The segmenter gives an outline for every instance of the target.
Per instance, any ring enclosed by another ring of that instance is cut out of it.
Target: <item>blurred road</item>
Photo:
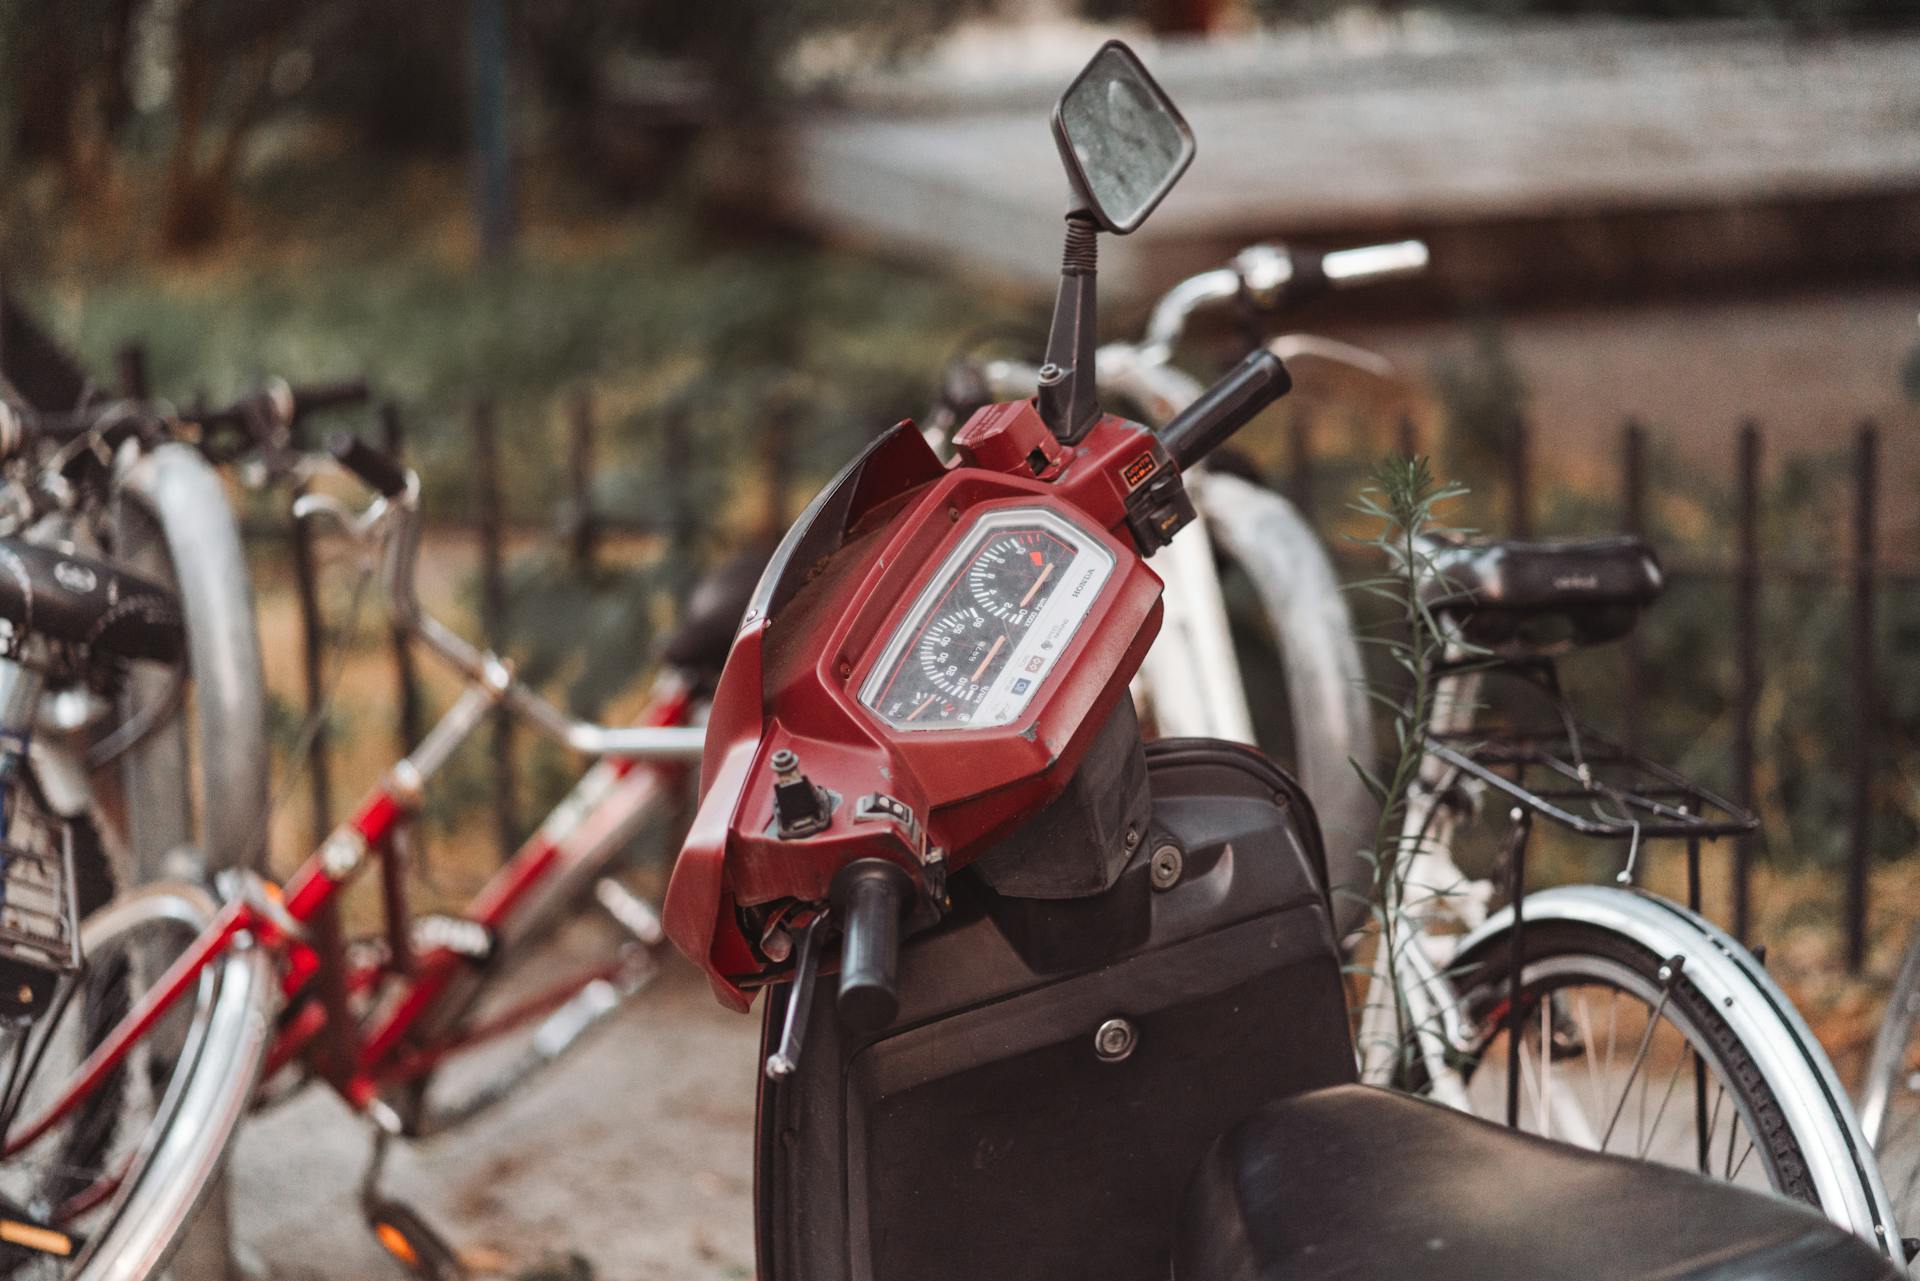
[[[721,1010],[696,972],[678,957],[647,993],[521,1095],[465,1129],[390,1155],[386,1189],[423,1212],[462,1252],[480,1276],[513,1277],[541,1262],[576,1253],[591,1263],[594,1281],[739,1281],[752,1276],[751,1143],[758,1019]],[[373,1281],[404,1276],[367,1233],[357,1210],[358,1183],[370,1147],[367,1129],[324,1089],[315,1088],[247,1124],[233,1166],[235,1218],[240,1241],[263,1262],[274,1281]]]

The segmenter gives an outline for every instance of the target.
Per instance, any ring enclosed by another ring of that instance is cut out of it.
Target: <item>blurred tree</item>
[[[163,245],[176,250],[204,245],[220,230],[245,143],[274,99],[274,71],[280,57],[294,47],[307,23],[326,24],[340,17],[339,9],[287,0],[176,0],[173,28],[173,130],[165,172],[165,193],[160,225]]]
[[[300,95],[305,108],[317,116],[345,125],[358,144],[384,153],[453,154],[467,138],[465,0],[410,0],[400,5],[387,0],[329,0],[345,14],[322,39],[312,42],[312,78]],[[585,11],[595,7],[576,3],[569,7]]]
[[[775,5],[759,0],[610,0],[589,6],[572,0],[523,0],[517,9],[525,66],[548,125],[548,140],[582,163],[582,171],[619,180],[618,166],[604,163],[634,151],[634,130],[675,135],[644,151],[648,160],[670,163],[685,151],[684,138],[701,125],[748,121],[782,92],[780,65],[806,38],[829,33],[857,36],[882,60],[920,46],[964,17],[991,10],[994,0],[789,0]],[[622,79],[613,73],[623,61],[640,72]],[[627,108],[610,122],[610,108]]]
[[[58,167],[72,192],[82,196],[94,191],[107,160],[108,146],[124,125],[130,112],[129,65],[135,0],[14,0],[0,7],[0,163],[48,163]]]

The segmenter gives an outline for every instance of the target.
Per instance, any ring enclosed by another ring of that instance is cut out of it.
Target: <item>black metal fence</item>
[[[1880,515],[1879,428],[1871,419],[1858,423],[1850,443],[1848,544],[1842,558],[1825,561],[1787,555],[1763,539],[1763,430],[1749,419],[1741,424],[1730,463],[1735,501],[1732,557],[1663,557],[1668,576],[1676,584],[1718,583],[1732,588],[1733,607],[1727,632],[1735,667],[1730,742],[1730,798],[1749,810],[1756,804],[1760,756],[1755,727],[1763,693],[1761,599],[1769,588],[1840,588],[1848,594],[1847,780],[1849,823],[1843,916],[1848,967],[1857,973],[1866,956],[1869,877],[1875,833],[1875,784],[1887,764],[1879,739],[1883,715],[1877,620],[1884,592],[1920,584],[1920,567],[1889,563],[1880,554],[1876,537]],[[1527,537],[1535,533],[1538,473],[1533,426],[1520,418],[1506,432],[1505,475],[1499,479],[1501,515],[1509,536]],[[1644,536],[1649,533],[1648,431],[1643,424],[1629,417],[1618,429],[1618,530]],[[1640,750],[1650,663],[1645,634],[1635,631],[1625,645],[1621,703],[1624,746]],[[1315,451],[1309,419],[1291,418],[1287,455],[1289,496],[1309,517],[1315,512]],[[1752,888],[1756,836],[1738,837],[1730,867],[1731,929],[1744,941],[1753,927]],[[1402,453],[1416,453],[1421,446],[1412,420],[1401,419],[1395,445]]]
[[[1849,597],[1847,769],[1850,822],[1843,917],[1848,965],[1857,971],[1864,960],[1877,772],[1886,768],[1878,743],[1881,692],[1876,620],[1882,592],[1920,583],[1920,568],[1884,563],[1876,543],[1879,495],[1879,428],[1871,421],[1859,423],[1851,444],[1849,545],[1843,558],[1829,562],[1786,556],[1763,541],[1763,430],[1751,420],[1742,424],[1732,460],[1735,526],[1732,558],[1668,558],[1670,579],[1730,585],[1734,599],[1728,638],[1734,657],[1730,762],[1732,800],[1753,807],[1759,758],[1755,723],[1762,695],[1761,598],[1770,589],[1842,584]],[[598,452],[593,400],[582,391],[568,404],[567,488],[554,526],[575,572],[592,573],[604,535],[614,531],[658,533],[675,545],[688,539],[697,514],[682,502],[666,522],[635,521],[595,505]],[[469,409],[473,466],[473,531],[480,553],[480,622],[490,644],[503,642],[508,603],[498,433],[493,407],[482,400]],[[1511,424],[1503,451],[1502,510],[1509,534],[1532,535],[1538,494],[1535,433],[1522,419]],[[1619,529],[1640,535],[1649,532],[1648,432],[1631,418],[1618,429]],[[317,715],[321,699],[320,648],[324,639],[312,552],[297,527],[288,534],[301,614],[308,711]],[[511,725],[502,717],[495,729],[491,755],[495,829],[504,856],[521,837],[520,786]],[[1321,481],[1310,419],[1294,415],[1286,440],[1287,492],[1304,513],[1313,514]],[[408,750],[423,731],[424,710],[411,655],[402,635],[392,641],[397,741]],[[1649,678],[1645,639],[1637,634],[1627,643],[1621,700],[1627,747],[1638,748]],[[1752,926],[1753,836],[1737,839],[1728,887],[1733,932],[1744,939]],[[329,742],[323,733],[313,737],[309,784],[316,836],[325,835],[333,813]],[[772,492],[782,493],[790,452],[783,414],[774,406],[762,462],[775,473]],[[668,476],[682,475],[693,458],[687,422],[668,416],[661,467]],[[379,410],[383,445],[398,458],[406,449],[401,413],[388,404]],[[127,348],[118,364],[125,393],[145,393],[144,361],[137,348]],[[1412,420],[1402,419],[1393,444],[1409,454],[1422,446]]]

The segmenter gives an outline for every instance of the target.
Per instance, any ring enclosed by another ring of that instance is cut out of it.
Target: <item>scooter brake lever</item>
[[[768,1079],[778,1081],[787,1078],[797,1069],[803,1036],[809,1019],[816,979],[831,909],[823,908],[808,924],[800,935],[795,958],[793,984],[783,1021],[780,1040],[775,1052],[767,1058],[764,1070]]]

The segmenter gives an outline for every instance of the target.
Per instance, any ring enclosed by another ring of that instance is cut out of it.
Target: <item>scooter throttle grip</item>
[[[835,877],[831,894],[844,926],[837,1005],[843,1022],[856,1033],[874,1032],[891,1023],[898,1010],[897,973],[902,921],[913,890],[911,879],[900,866],[882,859],[868,857],[847,865]]]
[[[349,433],[343,431],[331,433],[326,442],[327,451],[340,466],[353,474],[370,487],[388,498],[396,498],[408,489],[408,478],[405,469],[384,454]]]
[[[1291,390],[1291,378],[1282,360],[1264,348],[1258,349],[1199,396],[1161,431],[1159,441],[1180,469],[1185,470],[1219,446],[1267,406]]]

